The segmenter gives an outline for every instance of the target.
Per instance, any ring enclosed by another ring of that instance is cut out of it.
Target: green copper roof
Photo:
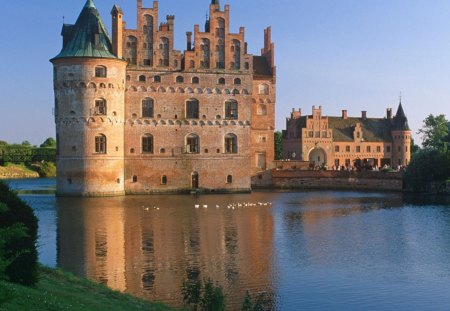
[[[87,0],[87,1],[74,25],[63,25],[62,36],[63,34],[64,40],[63,49],[55,58],[83,57],[106,58],[117,58],[112,52],[112,44],[105,26],[93,1],[94,0]]]

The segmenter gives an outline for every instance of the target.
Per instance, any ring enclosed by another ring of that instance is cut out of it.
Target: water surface
[[[132,196],[116,198],[57,198],[45,192],[55,187],[53,180],[25,180],[11,182],[14,188],[27,190],[20,192],[23,198],[33,206],[40,220],[40,260],[45,264],[63,268],[105,284],[112,288],[151,300],[160,300],[176,306],[181,304],[180,286],[184,280],[209,277],[223,286],[231,309],[240,309],[245,291],[253,293],[265,292],[276,310],[448,310],[450,305],[450,210],[447,200],[406,199],[400,194],[323,191],[286,193],[260,192],[243,195],[183,196]]]

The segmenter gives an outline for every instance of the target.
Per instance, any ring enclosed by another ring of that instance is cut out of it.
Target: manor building
[[[400,101],[396,116],[392,115],[392,109],[387,109],[385,118],[369,118],[366,111],[362,111],[361,117],[349,117],[346,110],[342,110],[342,116],[323,116],[322,107],[312,106],[312,115],[302,115],[301,110],[293,110],[290,117],[286,121],[286,128],[283,132],[283,157],[287,159],[309,161],[313,167],[327,166],[329,170],[333,168],[337,169],[342,167],[346,169],[365,166],[380,167],[387,166],[395,168],[408,165],[410,161],[411,130],[408,125],[408,121]]]
[[[203,30],[196,24],[193,32],[186,32],[186,50],[182,52],[174,49],[175,16],[167,16],[165,22],[159,23],[157,0],[150,9],[143,7],[142,0],[137,0],[137,29],[128,29],[123,19],[124,13],[116,4],[112,10],[112,35],[111,39],[92,0],[87,0],[75,24],[62,27],[63,49],[52,61],[54,68],[55,117],[58,149],[57,164],[57,195],[94,196],[151,193],[175,193],[196,190],[208,192],[230,192],[251,191],[251,176],[271,168],[274,152],[274,128],[276,81],[276,69],[274,63],[274,45],[271,41],[271,28],[264,30],[264,45],[259,56],[249,55],[243,26],[237,33],[230,33],[230,6],[221,7],[219,0],[211,0],[209,15]]]

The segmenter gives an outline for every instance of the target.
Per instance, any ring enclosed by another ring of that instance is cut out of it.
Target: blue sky
[[[231,30],[236,33],[240,26],[244,26],[250,53],[258,54],[263,44],[263,29],[271,24],[276,48],[276,61],[278,69],[276,123],[276,130],[282,130],[292,108],[302,108],[303,113],[311,113],[311,105],[322,105],[325,115],[340,115],[342,109],[347,109],[352,116],[359,116],[361,110],[368,110],[368,117],[383,117],[387,107],[397,108],[399,93],[403,95],[403,104],[416,140],[421,139],[415,134],[428,114],[444,114],[450,118],[450,1],[446,0],[277,0],[232,0],[222,1],[222,5],[228,3],[231,7]],[[37,145],[55,133],[52,112],[53,101],[52,67],[48,60],[60,52],[62,41],[60,34],[63,17],[67,23],[74,23],[86,0],[43,0],[29,1],[19,0],[2,2],[3,12],[0,22],[0,57],[2,61],[0,79],[2,93],[0,108],[0,140],[20,142],[26,139]],[[210,0],[159,0],[160,19],[169,14],[175,14],[176,49],[185,49],[185,32],[193,30],[193,25],[198,23],[203,27]],[[106,24],[110,30],[110,12],[113,5],[118,4],[123,8],[128,28],[134,28],[136,21],[136,0],[94,0]],[[153,1],[143,0],[144,6],[151,6]]]

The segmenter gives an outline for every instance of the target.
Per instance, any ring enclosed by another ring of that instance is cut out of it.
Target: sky
[[[304,114],[310,114],[312,106],[322,106],[324,115],[340,115],[345,108],[350,116],[360,116],[362,110],[366,110],[369,117],[385,117],[386,109],[392,107],[396,112],[401,92],[403,106],[415,139],[420,142],[420,136],[416,134],[428,114],[444,114],[450,118],[450,1],[446,0],[260,0],[221,0],[221,4],[231,4],[231,32],[238,32],[240,26],[244,26],[250,53],[258,55],[263,45],[263,29],[268,26],[272,27],[277,75],[276,130],[283,130],[292,108],[301,108]],[[48,137],[55,137],[55,127],[52,111],[54,101],[51,58],[58,54],[62,46],[61,29],[64,17],[66,24],[75,22],[86,0],[17,0],[4,2],[0,20],[0,58],[2,62],[0,73],[1,96],[0,103],[0,139],[16,144],[28,139],[32,144],[40,144]],[[167,14],[175,14],[175,49],[183,50],[186,45],[185,33],[192,30],[195,23],[203,27],[210,0],[159,0],[161,23]],[[127,28],[136,28],[136,0],[93,0],[107,26],[111,30],[110,12],[115,3],[122,7]],[[152,7],[152,0],[142,0],[145,7]]]

